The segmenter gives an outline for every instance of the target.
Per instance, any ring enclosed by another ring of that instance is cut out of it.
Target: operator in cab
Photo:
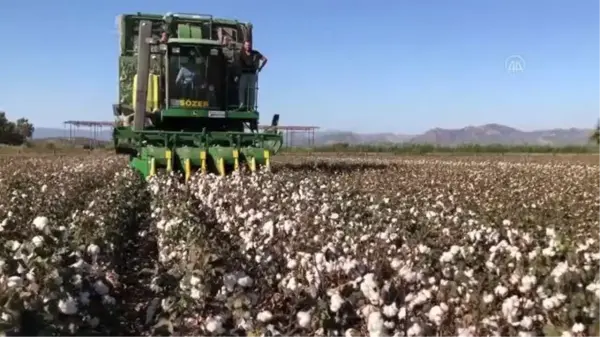
[[[252,49],[252,45],[250,41],[245,41],[239,57],[240,68],[239,87],[238,96],[240,103],[240,108],[245,107],[249,109],[254,109],[255,107],[256,90],[257,78],[257,74],[263,69],[267,62],[267,58],[260,53],[259,51]]]
[[[196,56],[192,51],[186,61],[187,62],[182,63],[174,83],[179,87],[181,97],[196,97],[194,96],[196,89],[198,79],[205,77],[201,73],[203,69],[202,65],[204,62],[203,58],[200,55]]]

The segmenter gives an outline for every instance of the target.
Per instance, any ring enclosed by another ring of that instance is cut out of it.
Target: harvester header
[[[147,178],[161,169],[169,171],[183,171],[188,179],[192,171],[213,172],[224,175],[228,172],[246,167],[252,171],[261,166],[270,167],[270,156],[277,153],[282,144],[282,134],[276,131],[279,116],[274,114],[270,129],[260,133],[258,126],[259,113],[256,104],[248,105],[238,101],[238,68],[234,65],[245,41],[252,41],[252,24],[229,19],[220,19],[207,14],[167,13],[163,15],[137,13],[120,15],[118,21],[120,35],[119,78],[119,103],[112,105],[117,124],[113,133],[113,139],[117,153],[130,155],[130,165]],[[253,92],[245,93],[256,95],[257,84],[251,85]]]

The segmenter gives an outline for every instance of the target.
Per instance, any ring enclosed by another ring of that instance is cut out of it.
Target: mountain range
[[[525,131],[499,124],[487,124],[479,126],[469,126],[458,129],[451,129],[435,128],[416,135],[392,133],[361,133],[331,130],[316,131],[314,135],[314,145],[327,145],[345,143],[353,145],[362,144],[395,144],[399,143],[430,144],[449,146],[464,144],[502,144],[511,145],[526,144],[549,145],[579,145],[587,143],[593,130],[578,128],[565,128]],[[35,129],[33,139],[64,138],[69,137],[69,129],[46,128],[40,127]],[[82,128],[72,133],[72,137],[93,138],[100,140],[107,140],[111,138],[112,130],[107,129],[95,133]],[[305,146],[309,144],[309,136],[301,132],[296,132],[284,137],[289,145],[296,146]]]

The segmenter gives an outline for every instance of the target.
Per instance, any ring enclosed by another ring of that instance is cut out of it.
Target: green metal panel
[[[177,34],[178,38],[191,38],[190,25],[186,24],[178,24],[177,27]]]
[[[130,161],[130,166],[138,171],[143,177],[147,177],[149,175],[150,169],[149,161],[138,158],[132,158],[131,163]]]
[[[203,37],[201,28],[197,26],[190,26],[190,38],[195,39],[202,39]]]

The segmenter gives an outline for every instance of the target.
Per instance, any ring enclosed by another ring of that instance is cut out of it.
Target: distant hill
[[[360,133],[336,130],[315,132],[314,141],[316,145],[326,145],[344,143],[355,145],[360,144],[379,144],[418,143],[433,144],[449,146],[467,143],[476,144],[497,144],[516,145],[521,144],[544,145],[578,145],[587,143],[593,129],[581,129],[577,128],[525,131],[499,124],[487,124],[479,126],[470,126],[458,129],[449,129],[435,128],[418,135],[412,135],[392,133]],[[45,128],[36,128],[33,139],[62,138],[69,137],[69,129]],[[73,137],[82,138],[94,138],[105,141],[111,140],[112,130],[106,128],[95,135],[90,131],[81,128],[78,132],[73,131]],[[295,132],[284,138],[294,146],[307,146],[309,142],[309,136],[302,132]]]
[[[566,129],[552,129],[546,130],[524,131],[514,128],[498,124],[487,124],[480,126],[470,126],[459,129],[447,129],[435,128],[414,137],[409,141],[412,143],[420,143],[450,145],[455,145],[469,143],[475,143],[483,145],[488,144],[503,144],[510,145],[525,144],[548,145],[577,145],[587,143],[593,130],[572,128]]]

